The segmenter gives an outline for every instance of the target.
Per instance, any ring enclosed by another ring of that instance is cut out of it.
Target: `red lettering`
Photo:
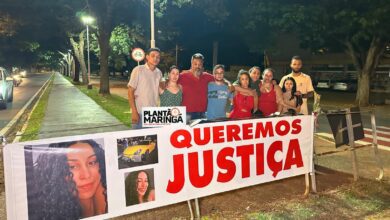
[[[303,162],[301,152],[299,143],[298,139],[294,139],[290,140],[288,149],[285,161],[284,170],[286,170],[290,169],[292,165],[296,165],[297,167],[298,168],[303,166]]]
[[[182,129],[174,131],[171,135],[170,140],[170,141],[173,146],[177,148],[183,148],[187,147],[188,148],[192,146],[191,143],[191,134],[186,130]],[[180,139],[182,140],[179,140]]]
[[[250,155],[253,155],[254,153],[254,148],[253,144],[251,145],[246,145],[238,146],[237,149],[237,156],[240,157],[241,157],[242,177],[242,178],[246,178],[250,176]]]
[[[284,120],[280,120],[282,121],[278,121],[275,128],[276,133],[280,136],[284,136],[289,133],[290,129],[290,125],[288,121]]]
[[[204,173],[202,177],[199,173],[199,167],[198,152],[193,152],[188,154],[189,172],[189,178],[191,183],[194,187],[201,188],[207,186],[211,181],[213,177],[213,151],[211,150],[203,151]]]
[[[202,129],[199,128],[195,128],[194,131],[194,142],[198,145],[205,145],[209,143],[210,141],[210,127],[206,127]],[[204,134],[203,133],[203,138],[202,140],[201,134],[201,130],[203,130]]]
[[[174,155],[173,157],[173,161],[174,177],[173,181],[169,180],[166,190],[168,192],[174,194],[172,193],[177,193],[181,191],[184,185],[185,178],[184,177],[184,158],[182,154],[178,155]]]
[[[226,126],[227,140],[229,142],[236,141],[240,141],[241,139],[239,135],[240,131],[240,126],[236,125],[228,125]]]
[[[234,153],[234,148],[230,147],[225,147],[227,148],[224,148],[218,153],[217,160],[218,167],[221,169],[226,170],[226,172],[221,172],[221,170],[218,174],[217,181],[222,183],[230,181],[235,175],[236,171],[236,167],[234,161],[231,160],[226,157],[233,157]]]
[[[214,126],[213,129],[213,143],[223,143],[225,141],[224,138],[224,131],[223,133],[224,126]]]
[[[263,143],[260,143],[256,144],[256,174],[259,175],[265,174],[264,173],[264,145]]]
[[[270,146],[267,153],[267,163],[269,167],[273,173],[273,177],[276,177],[279,172],[283,169],[283,160],[279,161],[276,161],[275,159],[275,155],[277,151],[283,151],[283,148],[282,141],[274,141]]]
[[[248,124],[244,124],[242,125],[243,129],[243,140],[246,140],[253,139],[253,132],[252,134],[253,130],[252,131],[253,127],[253,124],[251,123],[246,123]]]
[[[265,124],[261,122],[258,122],[256,125],[255,138],[266,137],[266,136],[273,137],[274,135],[273,129],[272,122],[266,122]]]
[[[302,128],[300,124],[301,123],[301,119],[295,119],[294,121],[293,119],[292,126],[293,129],[291,133],[294,134],[299,134],[301,132]]]

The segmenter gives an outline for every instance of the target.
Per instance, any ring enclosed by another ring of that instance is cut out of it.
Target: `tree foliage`
[[[343,51],[350,55],[352,59],[358,75],[358,90],[356,98],[356,103],[363,106],[368,104],[370,78],[374,72],[384,51],[385,47],[390,42],[390,22],[388,22],[390,18],[390,4],[385,0],[374,0],[370,1],[360,0],[320,0],[316,1],[302,0],[278,0],[272,1],[258,0],[260,1],[249,0],[245,11],[250,18],[247,24],[248,28],[253,29],[261,25],[266,26],[275,33],[281,30],[287,32],[292,31],[299,34],[302,46],[311,49],[315,52],[326,53],[326,52]]]

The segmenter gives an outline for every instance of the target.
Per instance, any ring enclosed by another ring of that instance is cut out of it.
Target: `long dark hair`
[[[241,69],[238,74],[237,77],[238,83],[241,87],[242,86],[240,81],[240,77],[243,75],[246,75],[248,77],[249,81],[248,87],[250,87],[252,81],[250,76],[248,72],[249,71],[247,71],[243,69]]]
[[[126,177],[125,182],[125,188],[126,202],[126,206],[135,205],[135,204],[139,204],[137,188],[138,175],[142,172],[146,173],[148,181],[148,187],[146,192],[144,196],[143,197],[143,201],[146,201],[148,197],[150,192],[153,188],[152,183],[149,172],[145,170],[141,170],[139,171],[132,172]]]
[[[77,143],[85,143],[91,146],[99,163],[99,172],[101,176],[101,183],[104,188],[104,193],[107,212],[106,177],[104,150],[93,140],[84,140],[80,141],[75,141],[49,144],[49,148],[41,149],[42,151],[30,170],[26,167],[26,172],[32,171],[32,177],[29,173],[27,177],[28,183],[27,187],[28,205],[29,219],[78,219],[82,218],[82,211],[75,182],[73,180],[73,175],[70,171],[67,159],[68,148]],[[32,152],[37,151],[38,147],[26,146],[26,151],[30,151],[32,157]]]
[[[292,77],[288,77],[284,80],[282,90],[283,94],[284,93],[286,92],[285,83],[285,82],[289,80],[292,81],[293,85],[291,92],[291,96],[290,100],[294,99],[296,96],[296,107],[297,107],[302,104],[303,100],[302,101],[302,96],[299,96],[295,95],[297,88],[296,82],[294,78]]]

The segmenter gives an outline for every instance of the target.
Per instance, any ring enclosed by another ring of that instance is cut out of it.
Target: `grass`
[[[80,85],[75,83],[74,84],[71,78],[68,77],[64,77],[72,83],[82,92],[92,99],[105,110],[108,112],[124,124],[129,127],[131,126],[131,116],[129,104],[127,99],[124,98],[116,95],[110,94],[112,95],[103,95],[99,94],[99,92],[97,88],[87,89],[88,88],[84,85]]]
[[[283,200],[269,204],[269,208],[265,210],[254,212],[242,213],[231,217],[231,219],[265,220],[294,219],[385,219],[389,218],[390,210],[390,184],[385,182],[379,182],[372,180],[362,179],[357,182],[350,185],[341,186],[335,190],[331,190],[304,198],[299,198],[288,200]],[[209,216],[204,216],[201,218],[206,220],[214,219],[223,219],[224,213],[214,213]]]
[[[41,126],[41,124],[45,115],[46,109],[48,102],[50,92],[52,88],[53,82],[55,76],[53,75],[51,78],[48,86],[42,95],[35,108],[31,113],[27,126],[20,141],[22,141],[20,142],[34,140],[38,139],[38,134],[40,130]]]

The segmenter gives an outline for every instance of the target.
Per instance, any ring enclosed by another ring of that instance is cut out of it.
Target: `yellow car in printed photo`
[[[137,144],[132,146],[128,146],[123,152],[123,154],[122,159],[126,161],[140,162],[149,160],[150,156],[150,153],[155,150],[156,146],[156,142],[149,140],[144,140],[142,141],[141,141]]]

